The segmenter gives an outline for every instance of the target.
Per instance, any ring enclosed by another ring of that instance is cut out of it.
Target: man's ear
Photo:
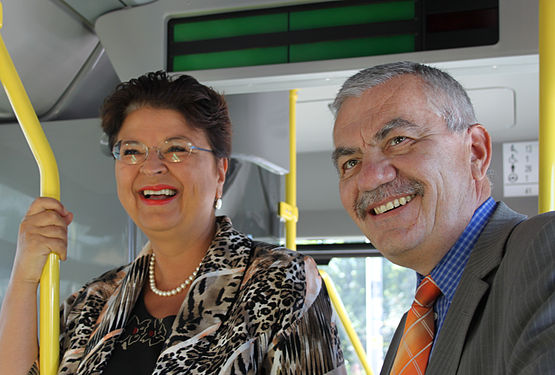
[[[486,173],[491,161],[492,148],[490,136],[486,129],[479,124],[474,124],[468,129],[471,145],[471,168],[472,174],[475,180],[481,180],[486,177]]]

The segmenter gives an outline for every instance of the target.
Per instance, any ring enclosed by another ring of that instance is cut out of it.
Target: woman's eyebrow
[[[184,136],[178,135],[176,136],[172,136],[165,139],[164,141],[180,140],[185,140],[191,142],[192,142],[189,138]]]

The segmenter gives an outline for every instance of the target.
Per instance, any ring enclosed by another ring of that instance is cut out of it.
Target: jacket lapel
[[[182,359],[187,352],[187,357],[194,360],[194,355],[201,355],[210,343],[210,338],[214,336],[229,312],[242,283],[249,260],[252,246],[252,242],[249,238],[233,229],[228,219],[221,216],[218,220],[218,227],[215,237],[202,262],[199,272],[188,293],[172,326],[172,331],[158,360],[158,365],[165,362],[174,361],[177,352]]]
[[[137,299],[140,294],[145,277],[148,271],[149,256],[140,256],[127,268],[127,272],[121,281],[118,287],[108,299],[98,317],[97,320],[98,325],[91,327],[89,321],[77,322],[77,324],[86,327],[90,327],[94,329],[83,351],[83,358],[75,374],[88,374],[100,372],[105,365],[113,349],[114,344],[125,325],[132,311]]]
[[[402,318],[395,332],[389,347],[381,370],[380,375],[389,375],[391,371],[397,352],[404,330],[405,322],[406,324],[407,313],[405,313]]]
[[[436,340],[427,370],[427,374],[455,374],[457,370],[468,331],[480,302],[488,292],[490,285],[484,280],[488,274],[498,267],[503,257],[505,242],[515,226],[526,217],[509,209],[504,203],[500,202],[478,240],[471,254],[448,312],[443,326]]]

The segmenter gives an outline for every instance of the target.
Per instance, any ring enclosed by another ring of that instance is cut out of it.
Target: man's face
[[[476,207],[476,187],[472,172],[472,128],[456,134],[447,129],[445,122],[429,104],[421,81],[413,75],[402,75],[366,91],[361,97],[351,97],[344,102],[337,115],[334,130],[334,158],[339,174],[340,195],[344,207],[363,232],[383,255],[395,263],[415,269],[422,273],[428,273],[454,243],[469,221]]]

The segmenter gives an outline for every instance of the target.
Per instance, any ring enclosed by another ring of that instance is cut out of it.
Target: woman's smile
[[[168,185],[156,185],[154,186],[145,186],[139,190],[139,197],[142,202],[148,205],[163,205],[168,203],[176,199],[178,192],[176,188],[172,186]]]

